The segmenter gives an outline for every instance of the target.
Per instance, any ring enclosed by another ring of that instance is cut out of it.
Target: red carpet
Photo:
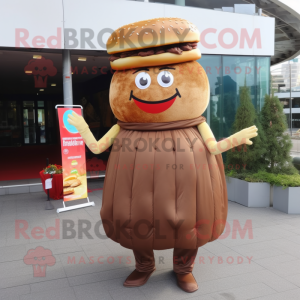
[[[39,173],[42,169],[46,167],[46,158],[49,158],[49,164],[61,164],[61,158],[60,145],[36,145],[34,146],[8,147],[0,148],[0,181],[7,180],[29,179],[34,178],[39,178]]]

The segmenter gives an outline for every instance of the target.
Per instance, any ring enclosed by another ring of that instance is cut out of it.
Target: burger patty
[[[109,61],[113,62],[114,61],[118,59],[123,58],[134,56],[139,56],[143,57],[148,56],[160,54],[169,52],[170,53],[181,55],[183,51],[190,51],[194,49],[197,49],[197,42],[194,42],[190,43],[180,43],[163,46],[150,48],[143,49],[139,50],[129,51],[117,53],[114,54],[109,57]]]

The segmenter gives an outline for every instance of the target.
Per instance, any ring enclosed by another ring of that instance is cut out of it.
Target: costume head
[[[209,101],[209,82],[204,70],[196,60],[202,57],[197,45],[200,40],[200,34],[196,27],[188,21],[178,18],[157,18],[138,22],[123,26],[112,33],[107,43],[107,51],[111,55],[110,60],[112,69],[116,70],[111,83],[110,94],[110,104],[113,112],[119,121],[134,123],[146,123],[167,122],[197,118],[205,111]]]

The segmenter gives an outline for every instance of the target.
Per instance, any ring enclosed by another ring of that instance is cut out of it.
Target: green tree
[[[272,94],[271,96],[267,95],[265,97],[265,102],[261,112],[261,118],[263,130],[266,136],[266,145],[265,143],[266,153],[264,154],[264,158],[266,161],[268,166],[267,171],[273,173],[290,174],[294,174],[298,172],[294,167],[292,163],[292,159],[290,155],[290,151],[292,147],[292,142],[290,137],[287,131],[287,121],[286,116],[283,111],[283,106],[280,102],[278,98]]]
[[[259,170],[265,170],[266,164],[263,158],[266,151],[265,146],[265,135],[262,129],[259,116],[257,115],[253,104],[251,100],[250,89],[245,85],[239,89],[240,104],[237,110],[233,124],[232,129],[233,134],[239,131],[254,125],[258,128],[258,136],[252,139],[253,145],[248,145],[244,144],[233,148],[227,152],[227,170],[232,168],[238,173],[250,172],[253,173]]]

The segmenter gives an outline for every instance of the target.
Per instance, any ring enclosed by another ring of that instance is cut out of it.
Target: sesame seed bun
[[[162,46],[179,43],[194,42],[200,42],[200,34],[196,26],[184,19],[178,18],[156,18],[154,19],[144,20],[123,26],[114,31],[109,38],[106,45],[108,54],[113,54],[127,51],[143,49]]]
[[[116,70],[135,69],[133,68],[149,67],[173,64],[196,60],[201,58],[201,54],[199,49],[194,49],[190,51],[185,51],[180,55],[172,53],[165,53],[154,55],[142,57],[138,56],[133,56],[119,59],[111,62],[112,69]]]

